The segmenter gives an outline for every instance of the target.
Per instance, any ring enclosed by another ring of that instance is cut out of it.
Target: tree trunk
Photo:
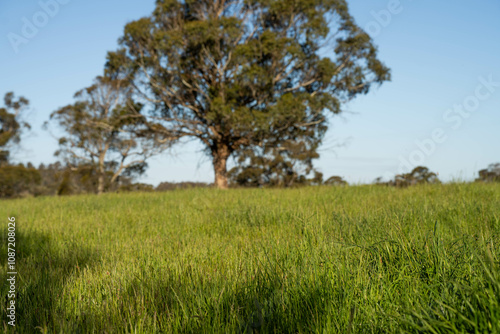
[[[214,185],[219,189],[228,189],[227,166],[227,161],[230,155],[229,146],[224,144],[218,144],[216,147],[212,148],[213,162],[215,178]]]
[[[101,173],[100,171],[98,178],[98,185],[97,194],[100,195],[104,192],[104,173]]]
[[[104,160],[104,154],[101,154],[99,161],[98,172],[98,182],[97,195],[101,195],[104,191],[104,184],[105,178],[104,180],[105,175]]]

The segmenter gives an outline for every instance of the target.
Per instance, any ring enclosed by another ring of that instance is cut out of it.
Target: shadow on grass
[[[98,254],[73,242],[67,242],[60,240],[55,241],[49,234],[35,231],[21,231],[17,230],[15,238],[16,260],[15,269],[17,273],[16,280],[16,333],[55,332],[60,332],[64,328],[73,327],[64,320],[65,310],[59,309],[57,302],[64,290],[65,283],[73,276],[79,275],[80,269],[94,265],[99,259]],[[13,328],[7,324],[6,312],[7,302],[7,294],[9,287],[6,282],[7,274],[3,272],[0,276],[1,282],[1,294],[5,301],[1,303],[2,323],[2,329],[6,332],[14,332]],[[2,230],[2,240],[0,247],[3,263],[8,262],[4,254],[7,254],[7,232]],[[72,332],[79,332],[77,328]]]
[[[153,291],[151,282],[138,281],[130,284],[120,297],[123,302],[122,306],[106,314],[99,314],[93,321],[99,325],[100,330],[108,331],[150,333],[289,333],[315,332],[324,323],[328,306],[332,301],[325,297],[325,293],[319,288],[302,287],[294,291],[285,291],[287,302],[282,302],[279,289],[259,292],[248,291],[244,286],[228,293],[222,284],[197,288],[193,282],[185,282],[182,278],[154,284],[155,295],[144,291]],[[335,299],[339,301],[345,297],[340,293]],[[341,304],[348,302],[344,299]]]
[[[157,269],[144,274],[141,278],[133,278],[118,295],[112,297],[113,307],[96,312],[75,303],[79,317],[75,317],[59,303],[68,281],[79,277],[84,268],[90,268],[99,264],[100,256],[96,251],[73,242],[38,231],[16,231],[16,291],[16,328],[7,325],[6,311],[8,286],[6,273],[1,274],[1,293],[2,333],[45,333],[130,332],[147,333],[194,332],[198,333],[213,332],[256,333],[279,332],[284,333],[311,332],[322,322],[332,297],[339,306],[347,301],[341,290],[334,296],[320,285],[315,287],[304,284],[293,284],[283,289],[281,278],[270,276],[265,267],[253,277],[248,275],[246,283],[240,282],[235,286],[219,277],[209,281],[203,273],[188,268],[175,272],[167,268]],[[7,253],[7,233],[3,230],[0,248],[1,255]],[[4,255],[2,261],[7,261]]]
[[[188,266],[180,271],[164,268],[153,271],[144,269],[144,275],[131,279],[121,293],[113,298],[120,301],[114,308],[98,314],[94,313],[92,322],[97,325],[98,332],[176,333],[298,333],[321,332],[326,326],[348,333],[353,321],[354,306],[351,295],[340,284],[333,289],[326,275],[314,286],[305,280],[286,283],[280,277],[269,277],[263,272],[252,274],[238,282],[230,282],[220,277],[209,279],[208,273],[192,270]],[[332,311],[337,323],[327,325],[327,317],[332,318]]]

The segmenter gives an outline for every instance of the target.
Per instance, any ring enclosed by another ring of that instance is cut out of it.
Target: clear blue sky
[[[370,32],[379,48],[381,58],[392,70],[393,80],[344,107],[350,111],[333,118],[316,166],[327,176],[341,175],[351,182],[371,182],[378,176],[392,176],[404,165],[422,164],[439,173],[442,179],[472,179],[479,170],[494,162],[500,162],[500,4],[499,0],[458,1],[405,0],[349,0],[352,13],[358,24]],[[118,40],[126,23],[152,13],[154,0],[59,0],[60,6],[49,17],[39,13],[49,0],[0,1],[0,96],[11,90],[30,99],[31,107],[27,120],[33,125],[33,133],[26,137],[14,159],[21,162],[46,163],[56,161],[53,155],[58,143],[41,127],[52,111],[73,101],[73,93],[89,85],[94,77],[101,74],[107,51],[116,49]],[[156,184],[162,181],[213,181],[211,161],[201,153],[201,145],[189,144],[175,149],[174,156],[163,156],[152,160],[146,176],[140,181]],[[22,37],[25,19],[31,22],[35,19],[41,27],[36,31],[24,31],[25,40],[15,48],[12,44],[13,33]],[[494,84],[483,84],[481,78]]]

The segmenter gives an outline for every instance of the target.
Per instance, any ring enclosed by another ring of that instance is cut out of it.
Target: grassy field
[[[324,187],[283,190],[241,190],[219,191],[211,189],[177,191],[162,193],[139,193],[12,200],[0,202],[1,227],[2,331],[13,332],[6,319],[7,217],[16,216],[17,280],[16,333],[152,333],[156,332],[219,333],[379,333],[384,332],[475,333],[500,333],[500,185],[452,184],[399,189],[376,186]]]

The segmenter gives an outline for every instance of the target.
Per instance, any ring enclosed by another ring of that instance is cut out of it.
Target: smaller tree
[[[477,181],[475,182],[500,182],[500,163],[489,164],[488,168],[479,171],[479,178],[475,180]]]
[[[76,103],[66,106],[52,113],[51,118],[57,122],[64,130],[66,135],[59,139],[60,148],[55,155],[63,155],[68,162],[91,179],[96,179],[96,193],[101,194],[106,187],[116,182],[121,175],[131,176],[143,174],[147,166],[146,160],[166,148],[167,143],[153,140],[149,137],[144,117],[139,113],[144,106],[134,101],[132,91],[126,81],[109,76],[96,78],[93,85],[80,91],[75,94]]]
[[[436,173],[432,172],[426,167],[419,166],[414,168],[411,173],[402,174],[400,175],[396,175],[395,180],[389,181],[389,185],[399,187],[406,187],[419,184],[426,184],[424,183],[434,184],[441,183]]]
[[[18,144],[21,138],[20,136],[23,128],[30,128],[29,124],[21,120],[20,119],[21,113],[29,106],[29,101],[22,96],[16,99],[13,92],[8,92],[4,98],[4,107],[0,108],[0,164],[7,164],[10,155],[9,150],[13,144]]]
[[[348,182],[343,179],[342,177],[338,176],[333,176],[329,178],[324,182],[324,185],[337,186],[344,186],[348,185]]]

